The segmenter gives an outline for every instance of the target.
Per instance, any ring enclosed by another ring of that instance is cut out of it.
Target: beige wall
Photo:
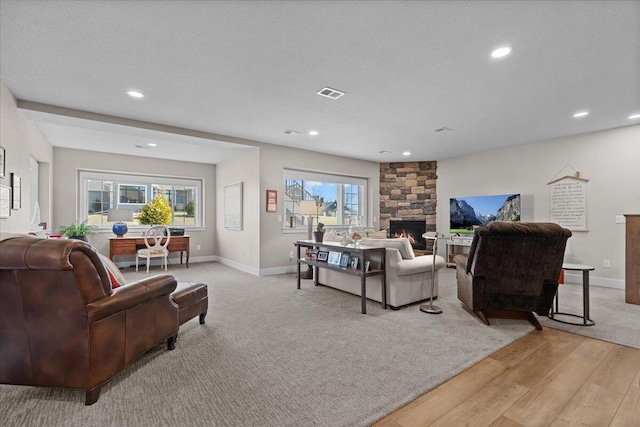
[[[290,251],[295,249],[293,243],[297,240],[307,238],[307,233],[284,233],[282,229],[283,211],[282,203],[284,188],[283,169],[294,169],[352,176],[366,178],[368,182],[367,206],[368,224],[377,229],[379,225],[379,163],[353,159],[286,147],[267,144],[260,144],[260,151],[260,238],[260,260],[261,274],[270,274],[286,272],[292,264],[289,258]],[[266,189],[274,189],[278,191],[278,212],[266,212]]]
[[[522,193],[522,220],[527,221],[549,221],[549,190],[547,183],[558,176],[563,169],[562,176],[574,173],[571,168],[562,169],[568,164],[577,170],[587,179],[587,222],[588,232],[574,232],[568,243],[565,258],[567,262],[591,265],[596,269],[591,273],[592,283],[620,288],[624,286],[625,264],[625,225],[615,223],[616,215],[640,213],[640,125],[627,127],[505,148],[456,158],[440,160],[438,164],[438,198],[437,219],[439,232],[448,233],[449,198],[490,194]],[[611,261],[611,268],[603,268],[604,259]],[[577,276],[572,281],[581,281]]]
[[[217,244],[219,260],[228,265],[256,275],[259,273],[260,263],[260,216],[259,212],[260,202],[260,150],[256,150],[239,154],[216,165],[216,213],[217,217],[215,239]],[[242,182],[243,192],[242,205],[243,211],[242,230],[232,230],[224,228],[224,186],[237,183]]]
[[[190,255],[194,261],[211,259],[215,256],[216,250],[214,240],[215,222],[215,190],[216,186],[215,173],[216,165],[176,161],[80,150],[56,147],[53,156],[55,170],[53,178],[54,186],[54,201],[53,224],[56,229],[77,220],[77,205],[78,175],[79,169],[148,174],[200,179],[204,179],[204,199],[206,215],[204,219],[205,229],[187,232],[191,237]],[[90,237],[90,242],[101,253],[108,254],[108,238],[114,234],[110,230]],[[117,261],[122,261],[127,259],[118,257]],[[135,261],[135,256],[130,258]],[[199,244],[201,249],[197,250]]]
[[[29,206],[30,193],[35,184],[30,182],[29,163],[29,156],[34,157],[40,164],[40,190],[39,201],[41,212],[41,221],[51,224],[51,192],[53,148],[34,123],[27,119],[17,107],[15,97],[4,83],[0,81],[0,144],[5,150],[5,177],[0,179],[0,184],[11,187],[10,174],[14,173],[22,178],[22,207],[17,210],[12,210],[9,218],[0,219],[0,233],[23,233],[29,231],[31,218],[31,206]]]

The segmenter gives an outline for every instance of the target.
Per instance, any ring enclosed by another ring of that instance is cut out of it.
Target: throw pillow
[[[124,277],[119,269],[111,259],[102,254],[98,254],[109,276],[112,286],[114,289],[124,285],[126,285],[126,281]]]

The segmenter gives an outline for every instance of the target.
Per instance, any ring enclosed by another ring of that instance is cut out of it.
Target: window
[[[357,218],[361,218],[363,223],[366,219],[366,191],[367,179],[351,177],[291,170],[284,170],[284,195],[283,199],[286,221],[283,222],[283,231],[293,230],[299,232],[307,229],[308,217],[300,214],[300,201],[305,200],[321,200],[318,217],[313,219],[314,223],[321,222],[328,226],[350,225]]]
[[[168,202],[172,209],[172,221],[170,225],[181,227],[203,227],[203,184],[203,180],[143,175],[132,175],[104,172],[79,171],[80,190],[78,203],[80,221],[87,220],[88,224],[101,228],[110,229],[114,223],[107,221],[107,209],[131,209],[134,213],[134,221],[128,223],[129,227],[139,225],[136,219],[139,215],[140,209],[157,195],[161,194]]]

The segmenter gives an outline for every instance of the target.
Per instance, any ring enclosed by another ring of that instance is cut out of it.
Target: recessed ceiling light
[[[319,132],[315,130],[311,130],[310,132],[309,130],[309,135],[314,136],[316,136],[320,133]]]
[[[573,115],[574,118],[578,118],[587,116],[590,113],[587,111],[580,111],[582,112],[578,112]]]
[[[137,98],[144,98],[144,94],[138,91],[134,90],[130,90],[126,92],[130,97]]]
[[[640,118],[640,113],[636,113],[631,115],[627,118],[630,119],[636,119]]]
[[[151,147],[155,147],[158,145],[155,143],[148,143],[147,145]]]
[[[407,151],[406,151],[401,154],[404,156],[410,156],[411,154],[411,152]]]
[[[506,56],[510,54],[512,49],[509,47],[500,47],[502,48],[495,49],[490,55],[494,58],[501,58]]]

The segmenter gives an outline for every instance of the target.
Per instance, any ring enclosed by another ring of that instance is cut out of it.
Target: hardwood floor
[[[544,327],[543,331],[534,331],[497,352],[426,394],[375,423],[375,427],[455,426],[529,427],[546,426],[640,426],[640,350]]]

